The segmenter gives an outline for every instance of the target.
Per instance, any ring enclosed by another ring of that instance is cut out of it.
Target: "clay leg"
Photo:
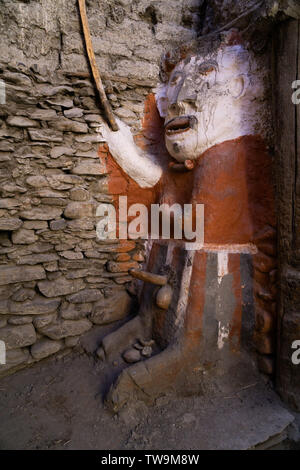
[[[115,412],[117,412],[128,403],[141,400],[149,404],[151,404],[155,398],[167,392],[172,390],[172,386],[174,386],[182,365],[182,355],[179,345],[169,346],[169,347],[158,355],[154,356],[147,360],[143,361],[124,369],[118,378],[115,384],[112,385],[106,400],[107,405]]]
[[[103,359],[107,358],[108,360],[112,360],[115,356],[119,355],[134,342],[137,338],[141,338],[143,334],[142,324],[139,315],[130,321],[124,324],[122,327],[110,334],[105,337],[102,342],[102,346],[97,352],[98,356]]]

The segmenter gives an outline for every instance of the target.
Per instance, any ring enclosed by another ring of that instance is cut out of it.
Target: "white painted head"
[[[229,45],[226,39],[216,49],[206,54],[200,53],[194,53],[179,61],[173,70],[167,83],[159,86],[156,96],[157,104],[160,114],[165,120],[165,142],[170,155],[178,161],[195,160],[205,151],[214,145],[246,135],[263,133],[265,125],[265,109],[266,105],[264,81],[265,71],[258,66],[254,57],[241,44]]]

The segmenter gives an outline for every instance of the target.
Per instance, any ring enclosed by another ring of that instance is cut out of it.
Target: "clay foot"
[[[169,347],[161,353],[146,360],[135,364],[123,370],[115,384],[112,385],[106,399],[106,405],[115,412],[120,411],[127,403],[138,401],[143,401],[147,404],[152,404],[155,399],[165,393],[171,391],[174,386],[182,367],[182,354],[179,347],[174,345]]]
[[[113,360],[116,356],[121,354],[125,350],[135,342],[138,338],[143,336],[143,331],[140,317],[138,316],[129,321],[122,326],[122,327],[110,334],[105,337],[102,342],[102,347],[99,348],[97,352],[98,357],[103,360],[108,359],[109,361]]]

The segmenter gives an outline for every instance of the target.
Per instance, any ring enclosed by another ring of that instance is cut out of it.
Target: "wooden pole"
[[[130,269],[129,272],[134,278],[141,280],[145,282],[148,282],[155,285],[164,286],[167,284],[168,280],[167,276],[164,276],[151,273],[145,271],[141,271],[136,269]]]
[[[103,107],[108,121],[113,131],[118,131],[119,129],[112,111],[112,109],[106,95],[97,64],[93,48],[87,16],[86,9],[86,5],[85,0],[78,0],[81,20],[84,35],[85,43],[86,48],[92,72],[96,87],[99,95],[100,101]]]

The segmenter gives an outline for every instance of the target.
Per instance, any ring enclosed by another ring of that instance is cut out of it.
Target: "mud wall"
[[[95,131],[102,119],[91,80],[82,40],[76,0],[42,0],[38,1],[2,1],[0,8],[1,49],[0,54],[1,104],[0,109],[0,169],[1,177],[0,222],[0,339],[6,343],[8,364],[0,366],[0,375],[49,356],[76,346],[81,336],[95,325],[107,324],[125,317],[129,312],[133,301],[129,286],[128,267],[136,267],[144,260],[142,249],[136,242],[112,243],[99,242],[96,237],[96,208],[102,202],[113,202],[107,187],[107,168],[99,163],[99,134]],[[91,0],[86,3],[96,56],[115,115],[131,125],[134,132],[138,132],[144,111],[144,100],[157,84],[160,56],[166,45],[171,46],[195,37],[199,24],[201,0],[157,1],[131,1]],[[105,157],[106,147],[101,146],[100,154]]]

